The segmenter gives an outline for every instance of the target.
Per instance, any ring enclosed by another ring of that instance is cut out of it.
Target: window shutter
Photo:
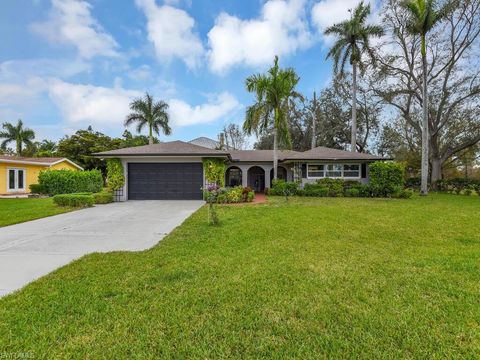
[[[302,164],[301,166],[301,170],[302,178],[307,178],[307,166],[306,164]]]
[[[362,163],[361,166],[361,178],[364,178],[364,180],[367,176],[367,169],[366,165],[367,165],[366,163]]]

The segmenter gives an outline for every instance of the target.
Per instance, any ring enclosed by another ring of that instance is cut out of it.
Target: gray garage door
[[[130,163],[128,166],[128,197],[132,200],[183,200],[202,199],[202,194],[201,189],[203,181],[203,167],[201,163]]]

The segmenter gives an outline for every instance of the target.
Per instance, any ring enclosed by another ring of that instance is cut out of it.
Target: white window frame
[[[325,178],[325,164],[316,163],[308,164],[307,162],[307,179],[321,179]],[[315,176],[309,176],[309,167],[310,165],[315,166],[323,166],[323,172],[324,176],[323,177]]]
[[[361,163],[345,163],[343,164],[342,165],[342,178],[347,179],[361,179],[361,171],[362,171],[361,167]],[[358,176],[354,177],[355,176],[345,176],[344,174],[345,168],[344,170],[345,165],[358,165]]]
[[[26,187],[26,182],[27,178],[26,173],[26,168],[17,168],[9,167],[7,168],[6,177],[6,184],[7,192],[12,192],[25,191]],[[18,173],[19,171],[23,171],[23,187],[21,188],[18,187]],[[9,175],[12,170],[14,171],[14,180],[15,188],[11,189],[10,186],[10,179]]]
[[[311,163],[307,163],[307,179],[315,179],[313,180],[329,178],[334,179],[361,179],[361,163]],[[327,166],[330,165],[341,165],[342,167],[341,172],[341,176],[339,177],[328,177],[327,174]],[[346,165],[358,165],[359,169],[358,172],[358,176],[356,177],[349,176],[347,177],[344,176],[344,166]],[[324,177],[313,176],[309,176],[309,167],[310,165],[315,166],[323,165],[324,169],[323,170]]]

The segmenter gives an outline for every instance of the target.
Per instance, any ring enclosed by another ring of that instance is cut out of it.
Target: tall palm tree
[[[3,123],[3,127],[4,131],[0,131],[0,139],[4,139],[1,144],[1,148],[5,150],[7,146],[10,142],[15,142],[16,146],[16,154],[20,156],[22,155],[23,145],[32,146],[35,135],[34,131],[28,128],[24,128],[22,120],[18,119],[16,126],[10,123]]]
[[[439,22],[447,16],[454,6],[454,2],[448,2],[439,8],[437,0],[408,0],[402,3],[407,12],[408,16],[407,30],[414,35],[419,35],[421,42],[422,72],[422,84],[423,88],[422,101],[422,113],[423,117],[422,122],[422,149],[421,172],[421,195],[428,195],[429,157],[429,141],[428,102],[427,75],[427,58],[426,41],[427,33]]]
[[[357,66],[363,71],[362,54],[367,53],[374,64],[375,60],[373,50],[370,45],[370,38],[375,37],[381,37],[384,33],[383,29],[379,26],[365,24],[370,12],[370,4],[364,5],[362,0],[353,11],[350,19],[334,25],[326,29],[324,33],[327,35],[336,35],[336,41],[328,53],[327,58],[333,58],[334,64],[334,72],[343,76],[347,58],[352,66],[352,118],[351,149],[352,153],[356,151],[357,122],[356,106],[357,100],[356,96],[357,84]]]
[[[274,179],[277,179],[278,154],[278,137],[280,136],[287,145],[291,145],[290,137],[288,129],[288,98],[296,95],[295,87],[300,79],[292,68],[280,69],[278,63],[278,56],[275,56],[273,68],[271,67],[266,74],[256,74],[248,77],[245,82],[247,91],[255,94],[256,98],[256,103],[248,107],[246,113],[246,118],[243,127],[245,132],[250,135],[254,132],[258,134],[273,128],[274,142],[273,157],[274,175]]]
[[[153,133],[159,134],[160,130],[166,135],[170,135],[172,131],[169,124],[168,104],[161,100],[154,102],[153,97],[147,92],[144,98],[138,98],[131,102],[130,107],[132,111],[127,117],[124,123],[125,127],[137,122],[137,132],[140,133],[145,126],[148,126],[149,132],[149,145],[153,144]]]

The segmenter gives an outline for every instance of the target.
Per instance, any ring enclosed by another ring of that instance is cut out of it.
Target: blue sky
[[[0,2],[0,122],[13,122],[20,118],[37,133],[37,139],[57,139],[89,125],[112,136],[120,136],[124,130],[123,123],[130,101],[149,90],[155,97],[169,102],[173,134],[169,137],[161,136],[161,140],[174,139],[189,140],[198,136],[216,137],[223,125],[229,123],[242,123],[246,106],[252,103],[253,97],[244,90],[244,79],[250,74],[265,71],[271,64],[275,54],[279,54],[281,66],[293,66],[300,77],[299,90],[308,95],[323,88],[331,78],[331,64],[324,59],[331,39],[322,38],[322,29],[348,16],[347,9],[355,6],[356,0],[221,0],[17,0]]]

